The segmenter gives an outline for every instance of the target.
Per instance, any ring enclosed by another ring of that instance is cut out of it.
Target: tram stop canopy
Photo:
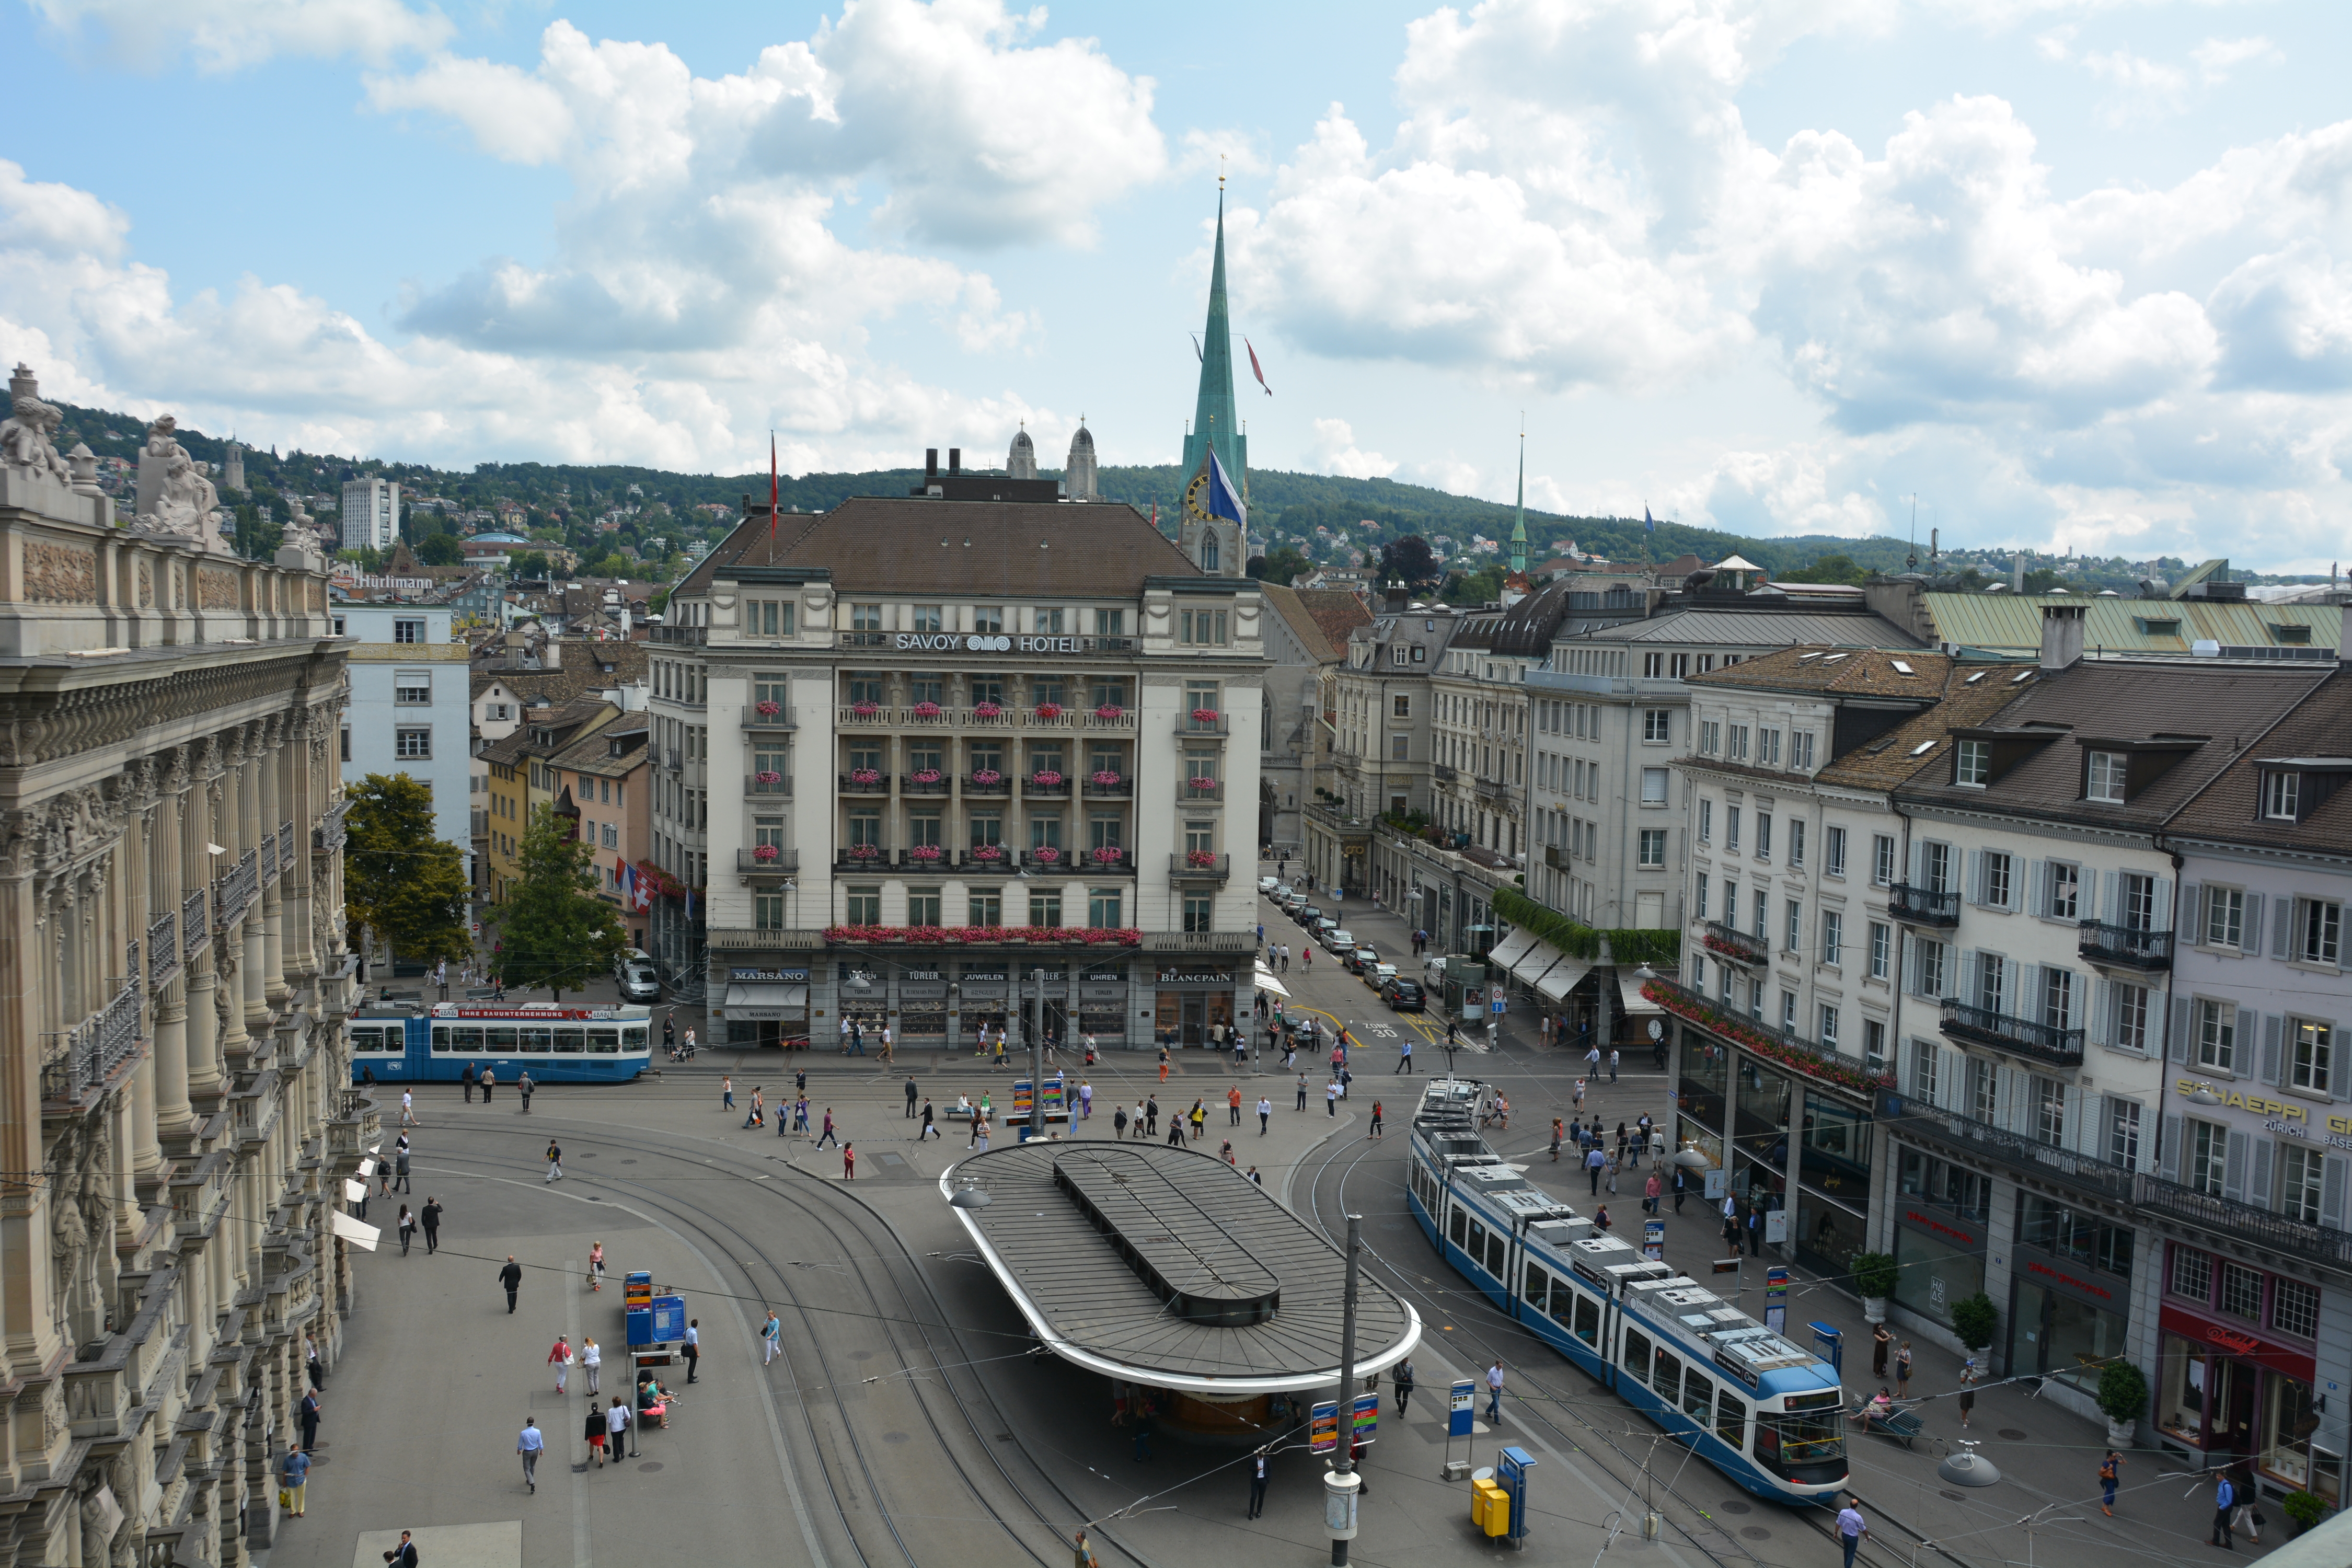
[[[944,1197],[972,1188],[988,1201],[965,1198],[956,1211],[997,1278],[1045,1346],[1066,1360],[1123,1383],[1178,1394],[1177,1410],[1207,1426],[1255,1426],[1265,1421],[1270,1402],[1333,1389],[1339,1383],[1345,1267],[1343,1252],[1306,1219],[1211,1152],[1171,1145],[1036,1140],[964,1159],[940,1178]],[[1422,1325],[1412,1307],[1372,1279],[1369,1267],[1359,1269],[1355,1374],[1367,1379],[1399,1362],[1417,1345]]]

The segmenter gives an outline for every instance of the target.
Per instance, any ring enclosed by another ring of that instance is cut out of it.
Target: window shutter
[[[2182,1117],[2168,1114],[2161,1119],[2161,1144],[2159,1166],[2161,1176],[2168,1181],[2179,1181],[2179,1151],[2183,1134]]]
[[[2324,1163],[2321,1202],[2321,1224],[2326,1227],[2341,1229],[2345,1224],[2347,1168],[2352,1166],[2352,1162],[2341,1156],[2328,1156]]]
[[[2281,1085],[2283,1079],[2283,1016],[2264,1015],[2263,1022],[2260,1065],[2260,1076],[2263,1082],[2272,1086]]]
[[[2241,951],[2251,953],[2259,953],[2263,949],[2262,940],[2265,900],[2258,894],[2250,894],[2244,899],[2243,921],[2241,942]]]
[[[1986,897],[1985,852],[1980,849],[1973,849],[1969,852],[1966,870],[1967,881],[1967,898],[1971,904],[1983,905]]]
[[[2170,1026],[2168,1053],[2171,1061],[2185,1062],[2189,1059],[2189,1037],[2190,1026],[2190,1002],[2186,998],[2175,996],[2170,1012]]]
[[[2186,884],[2183,889],[2180,909],[2184,923],[2188,929],[2188,942],[2192,945],[2201,945],[2204,938],[2204,910],[2202,901],[2203,888],[2199,884]]]
[[[2169,879],[2158,879],[2154,881],[2152,892],[2152,930],[2158,931],[2169,931],[2174,929],[2172,921],[2172,902],[2173,884]]]
[[[2272,1207],[2272,1170],[2273,1152],[2273,1142],[2266,1137],[2256,1137],[2252,1140],[2250,1166],[2244,1201],[2265,1209]]]
[[[2271,957],[2284,960],[2288,955],[2291,917],[2291,904],[2289,900],[2281,898],[2274,900],[2272,921]],[[2253,896],[2250,895],[2250,903]]]
[[[2036,860],[2029,863],[2026,881],[2029,912],[2038,917],[2045,913],[2048,907],[2046,882],[2049,863]]]
[[[1979,976],[1980,959],[1977,952],[1971,950],[1960,955],[1958,983],[1954,992],[1964,1004],[1972,1006],[1979,1005]]]
[[[2042,1022],[2041,1008],[2041,967],[2033,964],[2018,965],[2014,981],[2015,992],[2014,1014],[2035,1023]]]
[[[2231,1070],[2233,1077],[2254,1077],[2255,1054],[2258,1045],[2259,1016],[2254,1010],[2241,1008],[2236,1011],[2235,1054]]]
[[[1903,984],[1906,991],[1914,994],[1918,994],[1918,979],[1917,936],[1906,932],[1902,940],[1901,969]]]
[[[2104,1046],[2110,1041],[2109,1019],[2112,1004],[2112,984],[2104,978],[2095,978],[2089,1001],[2090,1005],[2084,1025],[2088,1042]]]
[[[2244,1181],[2247,1154],[2248,1137],[2242,1132],[2233,1131],[2227,1132],[2222,1197],[2231,1201],[2243,1201]]]
[[[2110,870],[2098,874],[2100,879],[2100,912],[2097,918],[2104,923],[2112,924],[2116,922],[2119,878],[2116,872]]]
[[[1924,840],[1915,840],[1911,847],[1910,869],[1907,880],[1912,887],[1925,886],[1924,868],[1926,862],[1926,846]]]
[[[2079,1153],[2095,1154],[2101,1152],[2095,1130],[2102,1097],[2095,1092],[2070,1086],[2067,1090],[2070,1100],[2063,1146]]]

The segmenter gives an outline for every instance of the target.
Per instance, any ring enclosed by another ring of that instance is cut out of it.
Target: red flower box
[[[1050,847],[1041,847],[1031,851],[1031,858],[1040,864],[1050,865],[1057,863],[1061,858],[1061,851],[1057,848]]]
[[[853,711],[856,716],[862,719],[871,719],[879,713],[879,705],[871,701],[861,701],[853,705]]]
[[[1045,702],[1037,705],[1034,710],[1035,716],[1042,720],[1055,720],[1062,716],[1064,710],[1060,705],[1050,702]]]
[[[940,705],[935,702],[926,700],[914,705],[912,711],[915,717],[925,720],[939,719],[942,711]]]
[[[1055,770],[1043,769],[1033,773],[1032,782],[1041,787],[1055,788],[1061,786],[1065,782],[1065,775]]]
[[[761,700],[755,705],[755,712],[760,716],[765,718],[773,718],[781,713],[781,704],[772,700]]]
[[[1124,710],[1118,704],[1107,703],[1097,707],[1094,710],[1094,716],[1103,721],[1117,721],[1124,716]]]

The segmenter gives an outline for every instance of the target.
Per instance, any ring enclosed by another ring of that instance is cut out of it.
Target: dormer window
[[[2267,819],[2293,822],[2297,820],[2301,778],[2297,773],[2281,770],[2263,773],[2262,815]]]
[[[2126,754],[2119,752],[2095,751],[2088,755],[2086,798],[2093,802],[2121,805],[2125,803],[2127,763]]]
[[[1983,740],[1963,740],[1958,742],[1956,757],[1954,783],[1961,786],[1981,788],[1989,783],[1990,774],[1990,743]]]

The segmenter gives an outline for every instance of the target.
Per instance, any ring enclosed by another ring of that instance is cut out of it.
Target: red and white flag
[[[1266,383],[1258,359],[1249,340],[1245,336],[1244,340],[1245,349],[1248,353],[1255,376],[1268,396],[1273,396],[1270,387]]]

